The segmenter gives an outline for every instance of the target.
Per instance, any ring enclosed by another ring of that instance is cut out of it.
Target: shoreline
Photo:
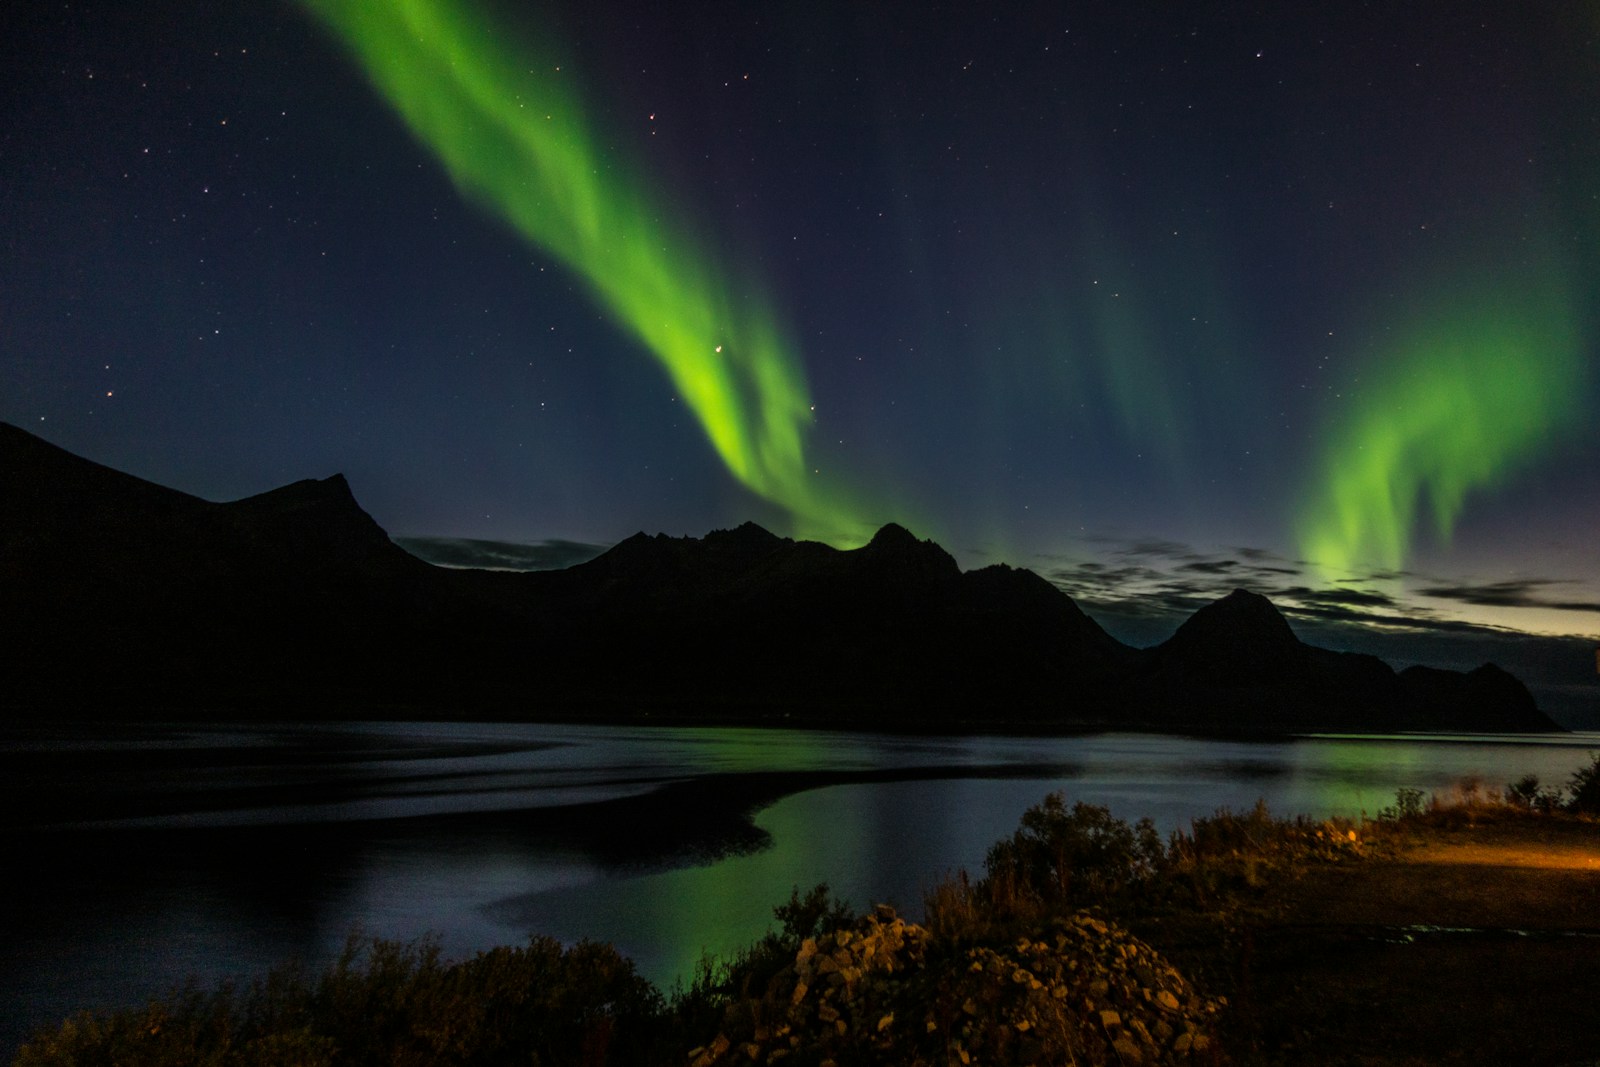
[[[751,712],[729,712],[677,710],[661,702],[643,710],[608,704],[564,712],[531,714],[497,705],[451,708],[434,705],[363,705],[340,701],[328,708],[329,714],[286,719],[275,712],[287,702],[276,696],[268,706],[210,704],[192,709],[180,707],[100,709],[56,717],[57,708],[19,703],[4,728],[13,731],[51,731],[79,725],[110,729],[130,729],[228,724],[242,726],[303,725],[329,726],[387,722],[413,724],[461,725],[474,723],[534,726],[786,729],[902,737],[937,736],[966,737],[1065,737],[1125,733],[1150,734],[1199,739],[1280,741],[1298,737],[1383,735],[1369,727],[1345,730],[1312,725],[1282,730],[1234,726],[1207,719],[1127,719],[1102,716],[1049,718],[937,717],[918,722],[896,717],[877,717],[873,704],[840,704],[825,713],[773,705]],[[1600,732],[1553,724],[1550,729],[1533,731],[1395,730],[1392,735],[1421,737],[1454,735],[1556,737]],[[313,698],[302,705],[322,706]]]
[[[626,796],[549,806],[403,815],[380,818],[234,824],[109,822],[37,823],[0,829],[0,839],[19,845],[46,837],[69,837],[72,849],[94,848],[125,838],[182,837],[198,843],[210,838],[230,849],[250,850],[262,838],[299,835],[333,839],[379,833],[388,836],[436,836],[470,824],[474,833],[489,836],[511,835],[530,844],[561,847],[580,852],[611,869],[637,869],[704,861],[742,853],[766,843],[767,835],[756,826],[755,817],[772,804],[800,793],[835,786],[947,780],[1009,780],[1054,779],[1082,771],[1076,763],[939,764],[848,770],[765,770],[699,773],[691,777],[656,776],[638,780],[656,787]],[[233,809],[223,807],[191,815],[219,815]]]

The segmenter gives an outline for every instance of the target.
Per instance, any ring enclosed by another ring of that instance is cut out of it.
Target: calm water
[[[451,957],[541,934],[613,941],[663,988],[688,972],[701,953],[735,950],[763,932],[791,888],[826,881],[856,905],[889,900],[915,916],[924,889],[953,869],[979,871],[988,845],[1013,830],[1022,811],[1052,790],[1108,807],[1129,820],[1149,815],[1165,832],[1220,807],[1246,808],[1262,797],[1278,813],[1376,814],[1402,786],[1443,792],[1468,775],[1496,787],[1529,772],[1558,785],[1600,747],[1600,734],[1527,738],[1310,738],[1269,743],[1132,735],[1061,738],[916,738],[777,730],[372,723],[16,732],[0,735],[4,843],[9,857],[0,943],[0,1056],[9,1056],[26,1032],[78,1008],[136,1003],[193,976],[205,981],[248,976],[293,956],[317,965],[334,955],[352,929],[403,940],[433,933]],[[635,799],[660,820],[658,789],[688,780],[735,783],[766,771],[862,776],[919,767],[926,780],[834,784],[783,797],[755,817],[767,846],[714,860],[701,840],[680,849],[670,826],[645,862],[604,823],[568,832],[563,821],[599,802]]]

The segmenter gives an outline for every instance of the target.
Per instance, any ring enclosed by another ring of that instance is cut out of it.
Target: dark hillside
[[[1030,571],[1000,565],[963,573],[945,550],[892,523],[855,551],[790,540],[751,524],[697,538],[634,535],[595,559],[564,570],[517,574],[436,568],[402,551],[360,507],[342,476],[302,481],[230,504],[209,502],[93,464],[11,426],[0,426],[0,582],[7,593],[0,628],[11,661],[0,694],[13,715],[161,717],[195,715],[504,717],[518,719],[618,717],[656,721],[787,722],[890,729],[1145,728],[1263,732],[1348,729],[1551,729],[1519,681],[1490,666],[1468,674],[1415,669],[1398,676],[1376,658],[1330,652],[1301,643],[1269,600],[1240,590],[1198,612],[1163,646],[1137,651],[1115,641],[1061,592]]]

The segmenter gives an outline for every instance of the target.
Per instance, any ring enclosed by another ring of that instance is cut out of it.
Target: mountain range
[[[634,535],[592,560],[561,570],[516,573],[435,567],[405,552],[362,510],[342,476],[300,482],[232,503],[214,503],[107,468],[0,423],[0,583],[5,591],[0,630],[9,663],[0,687],[8,718],[412,717],[778,723],[906,730],[1148,729],[1251,733],[1424,730],[1557,731],[1517,678],[1489,664],[1467,673],[1414,666],[1398,673],[1377,658],[1305,645],[1268,599],[1240,589],[1193,614],[1166,642],[1141,650],[1114,640],[1064,593],[1034,573],[1002,564],[964,572],[944,549],[891,523],[854,551],[780,537],[752,523],[697,538]]]

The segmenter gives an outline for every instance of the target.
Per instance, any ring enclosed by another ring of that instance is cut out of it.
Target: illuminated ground
[[[1443,831],[1394,858],[1354,866],[1319,868],[1294,888],[1281,913],[1240,937],[1237,1008],[1254,1026],[1259,1062],[1392,1064],[1457,1063],[1582,1064],[1600,1062],[1600,928],[1600,824],[1504,818]]]

